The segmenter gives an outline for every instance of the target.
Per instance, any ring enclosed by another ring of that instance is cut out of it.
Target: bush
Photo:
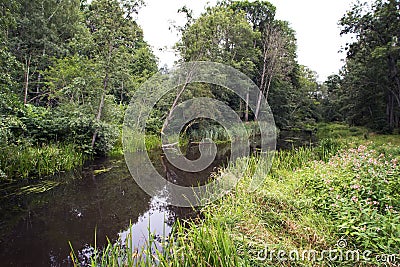
[[[21,123],[18,128],[14,126],[11,131],[12,135],[16,137],[15,139],[23,139],[27,140],[34,145],[39,146],[44,144],[60,142],[74,144],[76,148],[81,152],[88,155],[95,154],[104,155],[113,148],[113,145],[117,139],[119,134],[117,126],[102,121],[96,122],[93,116],[83,110],[79,110],[75,108],[61,107],[52,110],[45,108],[28,105],[19,113]],[[94,150],[91,145],[93,135],[96,130],[98,132]]]
[[[339,235],[347,237],[358,249],[376,251],[383,251],[387,253],[397,253],[400,246],[400,239],[398,235],[400,228],[399,222],[400,218],[400,182],[398,178],[400,174],[399,159],[392,156],[386,156],[361,144],[359,147],[341,151],[338,155],[330,159],[328,163],[316,162],[311,166],[298,173],[304,178],[304,184],[310,196],[314,201],[317,210],[332,218]]]

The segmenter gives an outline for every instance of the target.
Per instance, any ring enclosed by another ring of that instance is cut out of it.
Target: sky
[[[323,82],[329,75],[337,73],[343,64],[345,54],[338,52],[345,44],[351,40],[349,36],[341,37],[338,21],[352,5],[352,0],[268,0],[277,7],[276,19],[286,20],[296,32],[297,43],[298,47],[297,55],[299,64],[305,65],[318,74],[318,81]],[[173,45],[180,39],[176,30],[171,31],[172,25],[177,25],[182,26],[185,22],[185,18],[183,14],[178,14],[177,10],[184,5],[193,10],[194,17],[198,17],[204,10],[204,7],[215,4],[217,0],[145,0],[146,6],[139,11],[138,22],[144,32],[144,39],[149,43],[159,60],[159,66],[165,66],[172,67],[178,58],[173,49]]]

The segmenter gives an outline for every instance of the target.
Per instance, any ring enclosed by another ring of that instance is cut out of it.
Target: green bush
[[[317,211],[322,212],[333,219],[338,234],[349,239],[353,245],[360,249],[375,251],[382,251],[386,253],[397,253],[400,246],[400,227],[398,223],[400,219],[400,177],[399,159],[393,156],[387,156],[363,145],[359,147],[341,151],[338,155],[330,159],[327,163],[321,162],[315,162],[309,167],[299,172],[302,177],[309,196],[313,199]]]
[[[97,154],[104,155],[111,150],[119,135],[119,131],[116,125],[102,121],[96,122],[93,116],[83,110],[73,109],[66,107],[62,107],[51,110],[47,108],[30,105],[26,105],[26,107],[20,111],[17,118],[20,123],[13,122],[16,126],[0,127],[0,137],[6,133],[3,129],[9,129],[9,135],[13,136],[13,140],[27,140],[34,145],[39,146],[44,144],[60,142],[74,144],[76,149],[85,154]],[[91,145],[93,135],[96,130],[98,132],[94,150]]]

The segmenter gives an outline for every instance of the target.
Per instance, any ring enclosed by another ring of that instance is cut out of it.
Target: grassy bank
[[[201,212],[204,219],[186,222],[184,227],[178,222],[168,243],[164,243],[164,251],[157,253],[148,248],[142,256],[129,249],[129,243],[126,247],[110,244],[101,257],[93,258],[94,266],[121,266],[121,260],[128,266],[222,266],[395,266],[399,263],[400,231],[400,166],[400,136],[383,136],[370,133],[360,128],[351,129],[342,125],[321,125],[319,135],[324,138],[319,146],[278,152],[270,173],[254,173],[257,165],[266,163],[254,157],[247,166],[242,159],[220,172],[229,172],[242,177],[236,188],[220,200],[202,208]],[[253,175],[263,176],[265,182],[254,192],[249,192],[248,187]],[[155,241],[150,238],[149,244],[150,248]]]
[[[79,152],[74,145],[57,143],[58,144],[47,144],[39,147],[28,145],[10,145],[2,148],[2,152],[0,155],[0,176],[1,180],[8,180],[30,179],[50,175],[52,175],[61,171],[67,171],[83,164],[85,157],[82,152]]]

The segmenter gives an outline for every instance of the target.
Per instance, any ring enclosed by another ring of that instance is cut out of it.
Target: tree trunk
[[[98,112],[96,116],[96,122],[100,122],[104,106],[106,91],[108,84],[109,75],[107,70],[106,75],[103,81],[103,89],[100,101]],[[98,130],[96,129],[93,135],[91,145],[92,149],[94,148],[95,142],[98,134]]]
[[[264,43],[263,48],[264,46],[263,61],[263,68],[261,76],[261,79],[259,87],[260,90],[257,102],[256,110],[254,115],[256,120],[258,119],[259,111],[261,104],[261,100],[264,93],[264,87],[266,75],[267,67],[267,47],[266,49],[267,44],[267,40],[265,40]]]
[[[245,116],[245,121],[248,122],[249,116],[249,94],[247,91],[246,97],[246,101]]]
[[[243,108],[243,102],[241,98],[239,101],[239,115],[241,119],[245,116],[242,115],[244,115]]]
[[[40,102],[40,96],[39,98],[40,92],[40,84],[41,78],[41,74],[39,71],[38,75],[36,87],[36,104],[39,104]],[[45,55],[45,48],[43,48],[42,55],[43,59]]]
[[[177,96],[176,96],[172,105],[169,111],[169,113],[162,128],[161,133],[162,134],[164,134],[164,130],[165,128],[168,124],[172,117],[173,111],[177,105],[180,98],[184,91],[186,90],[187,86],[191,81],[193,76],[193,72],[194,72],[196,66],[193,66],[193,69],[190,70],[187,75],[185,81],[182,86],[182,87],[178,92]]]
[[[395,120],[395,103],[394,103],[396,100],[398,108],[400,109],[400,79],[398,70],[397,65],[398,60],[396,55],[390,54],[389,53],[388,59],[389,77],[389,81],[391,81],[393,85],[392,89],[389,88],[390,99],[388,99],[388,103],[386,104],[390,105],[390,110],[389,125],[391,128],[398,127],[398,126]]]
[[[26,106],[27,102],[28,94],[29,81],[30,63],[31,59],[31,55],[30,54],[28,60],[26,60],[25,70],[24,77],[24,103]]]
[[[284,53],[284,45],[286,41],[285,37],[281,35],[277,29],[273,28],[269,28],[264,34],[268,34],[265,37],[263,47],[263,68],[261,76],[260,86],[260,92],[258,98],[255,114],[255,120],[257,120],[259,116],[260,109],[262,97],[263,95],[267,101],[272,79],[279,71],[280,63],[278,60],[279,55]]]

